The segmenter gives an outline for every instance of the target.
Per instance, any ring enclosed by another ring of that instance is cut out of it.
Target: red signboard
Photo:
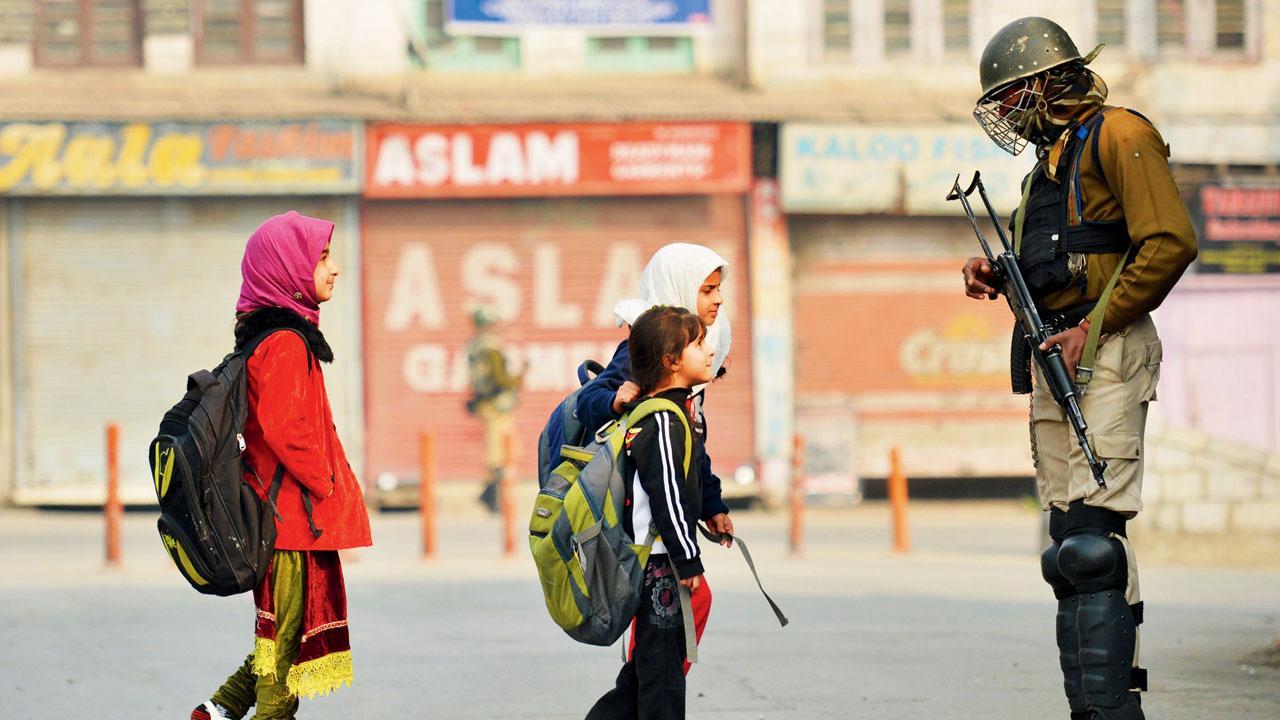
[[[746,193],[751,177],[750,125],[743,123],[665,123],[430,126],[383,123],[368,126],[365,196],[376,198],[443,198],[590,195],[638,195]]]
[[[1280,272],[1280,188],[1274,181],[1251,179],[1255,183],[1267,183],[1248,186],[1236,186],[1211,183],[1202,185],[1189,210],[1199,226],[1200,250],[1196,265],[1197,273],[1259,274]]]

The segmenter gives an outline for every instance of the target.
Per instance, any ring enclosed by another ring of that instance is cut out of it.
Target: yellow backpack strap
[[[665,398],[650,398],[643,401],[630,412],[623,423],[627,428],[634,427],[644,418],[659,412],[668,411],[674,413],[679,417],[685,432],[683,467],[688,478],[692,455],[692,435],[688,419],[684,410],[675,403]]]
[[[1092,377],[1106,309],[1122,271],[1127,266],[1132,250],[1118,264],[1102,294],[1088,316],[1090,324],[1083,352],[1077,368],[1075,383],[1079,388],[1085,388],[1090,384]]]

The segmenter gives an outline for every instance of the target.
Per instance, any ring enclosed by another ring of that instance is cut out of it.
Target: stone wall
[[[1165,533],[1206,534],[1246,533],[1280,536],[1280,453],[1269,453],[1211,437],[1203,433],[1152,422],[1147,429],[1143,497],[1145,508],[1136,521],[1155,531]]]

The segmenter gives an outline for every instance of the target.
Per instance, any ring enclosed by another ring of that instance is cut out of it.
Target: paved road
[[[737,528],[751,542],[766,583],[793,621],[785,630],[778,628],[736,553],[711,548],[707,565],[716,600],[700,663],[690,677],[689,717],[710,719],[923,718],[1066,718],[1052,637],[1054,601],[1037,576],[1038,516],[1013,503],[919,504],[912,508],[914,551],[904,558],[887,553],[886,508],[877,504],[812,512],[804,558],[787,559],[783,517],[744,512]],[[149,513],[130,513],[125,520],[125,568],[102,570],[100,521],[89,514],[6,511],[0,519],[0,718],[181,718],[234,668],[251,644],[250,600],[205,598],[184,587],[154,538]],[[416,518],[402,513],[375,517],[376,548],[346,558],[357,682],[327,698],[303,703],[306,718],[580,718],[617,673],[619,651],[575,645],[549,622],[525,557],[498,559],[498,524],[486,517],[464,514],[445,522],[440,560],[425,564],[416,559]],[[1154,687],[1144,703],[1152,720],[1280,719],[1280,669],[1253,659],[1280,627],[1280,567],[1243,568],[1159,566],[1143,570],[1147,615],[1142,646]]]

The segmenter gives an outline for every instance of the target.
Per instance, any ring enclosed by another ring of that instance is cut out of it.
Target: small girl
[[[652,525],[659,533],[645,569],[642,602],[635,618],[630,657],[618,675],[615,687],[598,700],[587,716],[587,720],[614,720],[618,718],[677,719],[685,718],[685,635],[678,585],[686,586],[695,597],[705,583],[695,525],[702,513],[703,495],[699,475],[703,438],[692,421],[692,388],[710,382],[715,373],[715,352],[706,345],[706,327],[698,316],[682,308],[659,306],[644,312],[633,324],[630,337],[630,376],[638,387],[638,397],[623,409],[630,409],[648,397],[666,398],[685,411],[684,423],[669,410],[648,415],[626,433],[624,444],[623,472],[627,487],[623,525],[630,537],[644,538]],[[685,422],[690,424],[693,446],[688,476],[684,470]]]
[[[249,238],[242,263],[242,289],[236,308],[235,346],[238,350],[260,335],[267,335],[247,362],[247,416],[244,434],[245,481],[263,495],[277,473],[284,477],[276,505],[277,542],[270,572],[254,593],[256,612],[254,651],[211,697],[192,711],[191,720],[241,719],[254,705],[258,720],[293,718],[302,695],[325,694],[352,681],[344,583],[338,550],[371,545],[371,534],[362,492],[337,436],[320,366],[333,360],[332,350],[319,329],[319,305],[332,297],[339,268],[329,253],[334,224],[291,211],[268,219]]]

